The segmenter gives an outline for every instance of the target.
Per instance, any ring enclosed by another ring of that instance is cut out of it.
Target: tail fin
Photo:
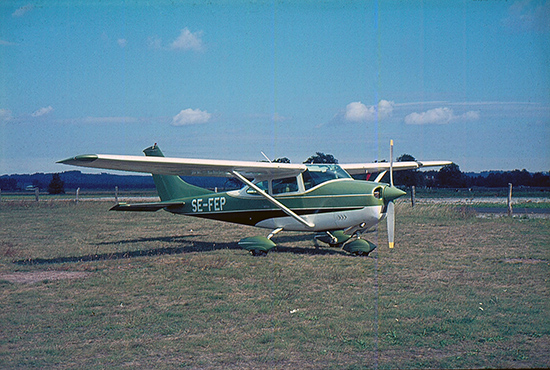
[[[198,195],[202,195],[212,193],[209,190],[189,184],[182,180],[179,176],[171,175],[159,175],[153,174],[153,179],[159,196],[162,201],[168,201],[176,199]],[[162,152],[156,144],[143,150],[146,156],[151,156],[164,157]]]

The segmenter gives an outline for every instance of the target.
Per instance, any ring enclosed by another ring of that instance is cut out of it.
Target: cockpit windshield
[[[302,173],[304,183],[305,191],[315,186],[327,181],[337,179],[349,179],[352,177],[339,166],[335,164],[307,164],[307,170]]]

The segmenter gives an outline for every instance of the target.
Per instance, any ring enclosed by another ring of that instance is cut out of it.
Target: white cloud
[[[480,112],[478,111],[468,111],[462,115],[462,118],[466,120],[478,120],[480,116]]]
[[[27,5],[21,7],[16,10],[12,13],[12,17],[21,17],[28,12],[34,9],[34,5],[31,4],[27,4]]]
[[[0,38],[0,45],[9,46],[15,45],[17,44],[8,41],[2,40]]]
[[[127,45],[127,40],[122,38],[117,40],[118,45],[123,48]]]
[[[192,50],[199,51],[203,50],[203,42],[201,38],[203,31],[198,31],[193,33],[187,28],[183,28],[181,32],[180,36],[170,44],[170,49]]]
[[[478,120],[480,116],[479,111],[469,111],[463,114],[459,115],[455,115],[453,110],[447,107],[439,107],[420,113],[414,112],[408,115],[404,118],[405,124],[414,124],[418,125],[429,124],[447,124],[452,121],[461,120]]]
[[[154,37],[149,37],[147,40],[148,47],[152,49],[161,49],[162,47],[162,39],[157,36],[152,36]]]
[[[188,109],[183,110],[175,116],[174,116],[172,121],[172,125],[177,126],[189,125],[196,124],[202,124],[207,122],[211,119],[211,114],[205,111],[201,111],[200,109],[192,109],[188,108]]]
[[[283,116],[277,113],[276,113],[272,116],[272,120],[275,122],[282,122],[286,121],[291,120],[291,117]]]
[[[550,30],[550,2],[546,2],[539,5],[528,0],[517,1],[510,6],[508,10],[508,17],[502,19],[502,24],[511,31],[520,32],[527,32],[531,31],[546,32]]]
[[[134,117],[86,117],[82,119],[83,124],[84,123],[98,124],[102,124],[129,123],[134,123],[138,122],[138,119]]]
[[[352,102],[346,106],[345,117],[346,120],[356,122],[363,121],[373,113],[365,105],[360,102]]]
[[[40,117],[45,115],[48,114],[54,110],[53,107],[49,106],[48,107],[44,107],[37,110],[30,115],[33,117]]]
[[[10,110],[6,109],[0,109],[0,122],[8,121],[12,119],[12,113]]]
[[[408,115],[404,119],[406,124],[444,124],[449,123],[453,115],[452,109],[445,107],[441,108],[437,108],[429,110],[425,112],[419,113],[415,112]]]
[[[381,100],[378,105],[378,112],[379,118],[385,118],[391,116],[392,113],[394,108],[394,102],[392,101]]]
[[[377,119],[385,118],[391,116],[394,106],[394,101],[381,100],[377,106],[371,105],[372,106],[367,106],[360,102],[353,102],[347,105],[345,110],[344,117],[346,121],[355,122],[360,122],[373,121]]]

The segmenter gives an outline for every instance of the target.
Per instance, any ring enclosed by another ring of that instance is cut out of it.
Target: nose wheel
[[[336,247],[338,248],[343,246],[347,241],[351,239],[350,235],[345,234],[343,230],[339,230],[331,232],[328,231],[323,234],[319,234],[314,237],[315,241],[319,241],[329,245],[331,247]]]
[[[372,243],[367,240],[358,238],[350,242],[345,244],[343,247],[344,250],[353,255],[360,256],[368,256],[376,247],[376,245]]]
[[[315,236],[315,244],[318,248],[317,242],[322,242],[329,245],[331,247],[343,247],[343,250],[353,255],[360,256],[368,256],[377,246],[367,240],[359,238],[359,233],[355,233],[354,235],[348,235],[342,230],[337,230],[339,231],[328,232],[321,234]]]

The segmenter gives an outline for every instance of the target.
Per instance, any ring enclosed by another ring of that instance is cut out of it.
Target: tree
[[[331,154],[327,154],[319,152],[316,152],[316,154],[309,157],[304,163],[310,164],[313,163],[322,163],[337,164],[338,160]]]
[[[291,163],[290,159],[286,157],[281,157],[283,158],[278,158],[272,161],[275,163]]]
[[[538,172],[532,175],[531,186],[540,187],[550,187],[550,176],[546,174],[540,173],[542,172]]]
[[[460,170],[458,165],[452,163],[441,168],[437,174],[436,179],[437,185],[441,187],[454,188],[466,187],[466,180],[464,174]]]
[[[424,182],[420,172],[416,169],[410,169],[412,170],[394,171],[394,183],[397,185],[404,185],[408,187],[415,186],[423,186]],[[412,155],[404,154],[397,158],[397,162],[416,161],[416,159]]]
[[[14,178],[6,177],[4,178],[0,178],[0,190],[4,190],[13,191],[18,189],[17,182],[18,181]]]
[[[52,173],[52,179],[48,186],[48,193],[51,194],[65,194],[64,186],[64,182],[61,179],[59,174],[58,173],[54,173],[53,175]]]

